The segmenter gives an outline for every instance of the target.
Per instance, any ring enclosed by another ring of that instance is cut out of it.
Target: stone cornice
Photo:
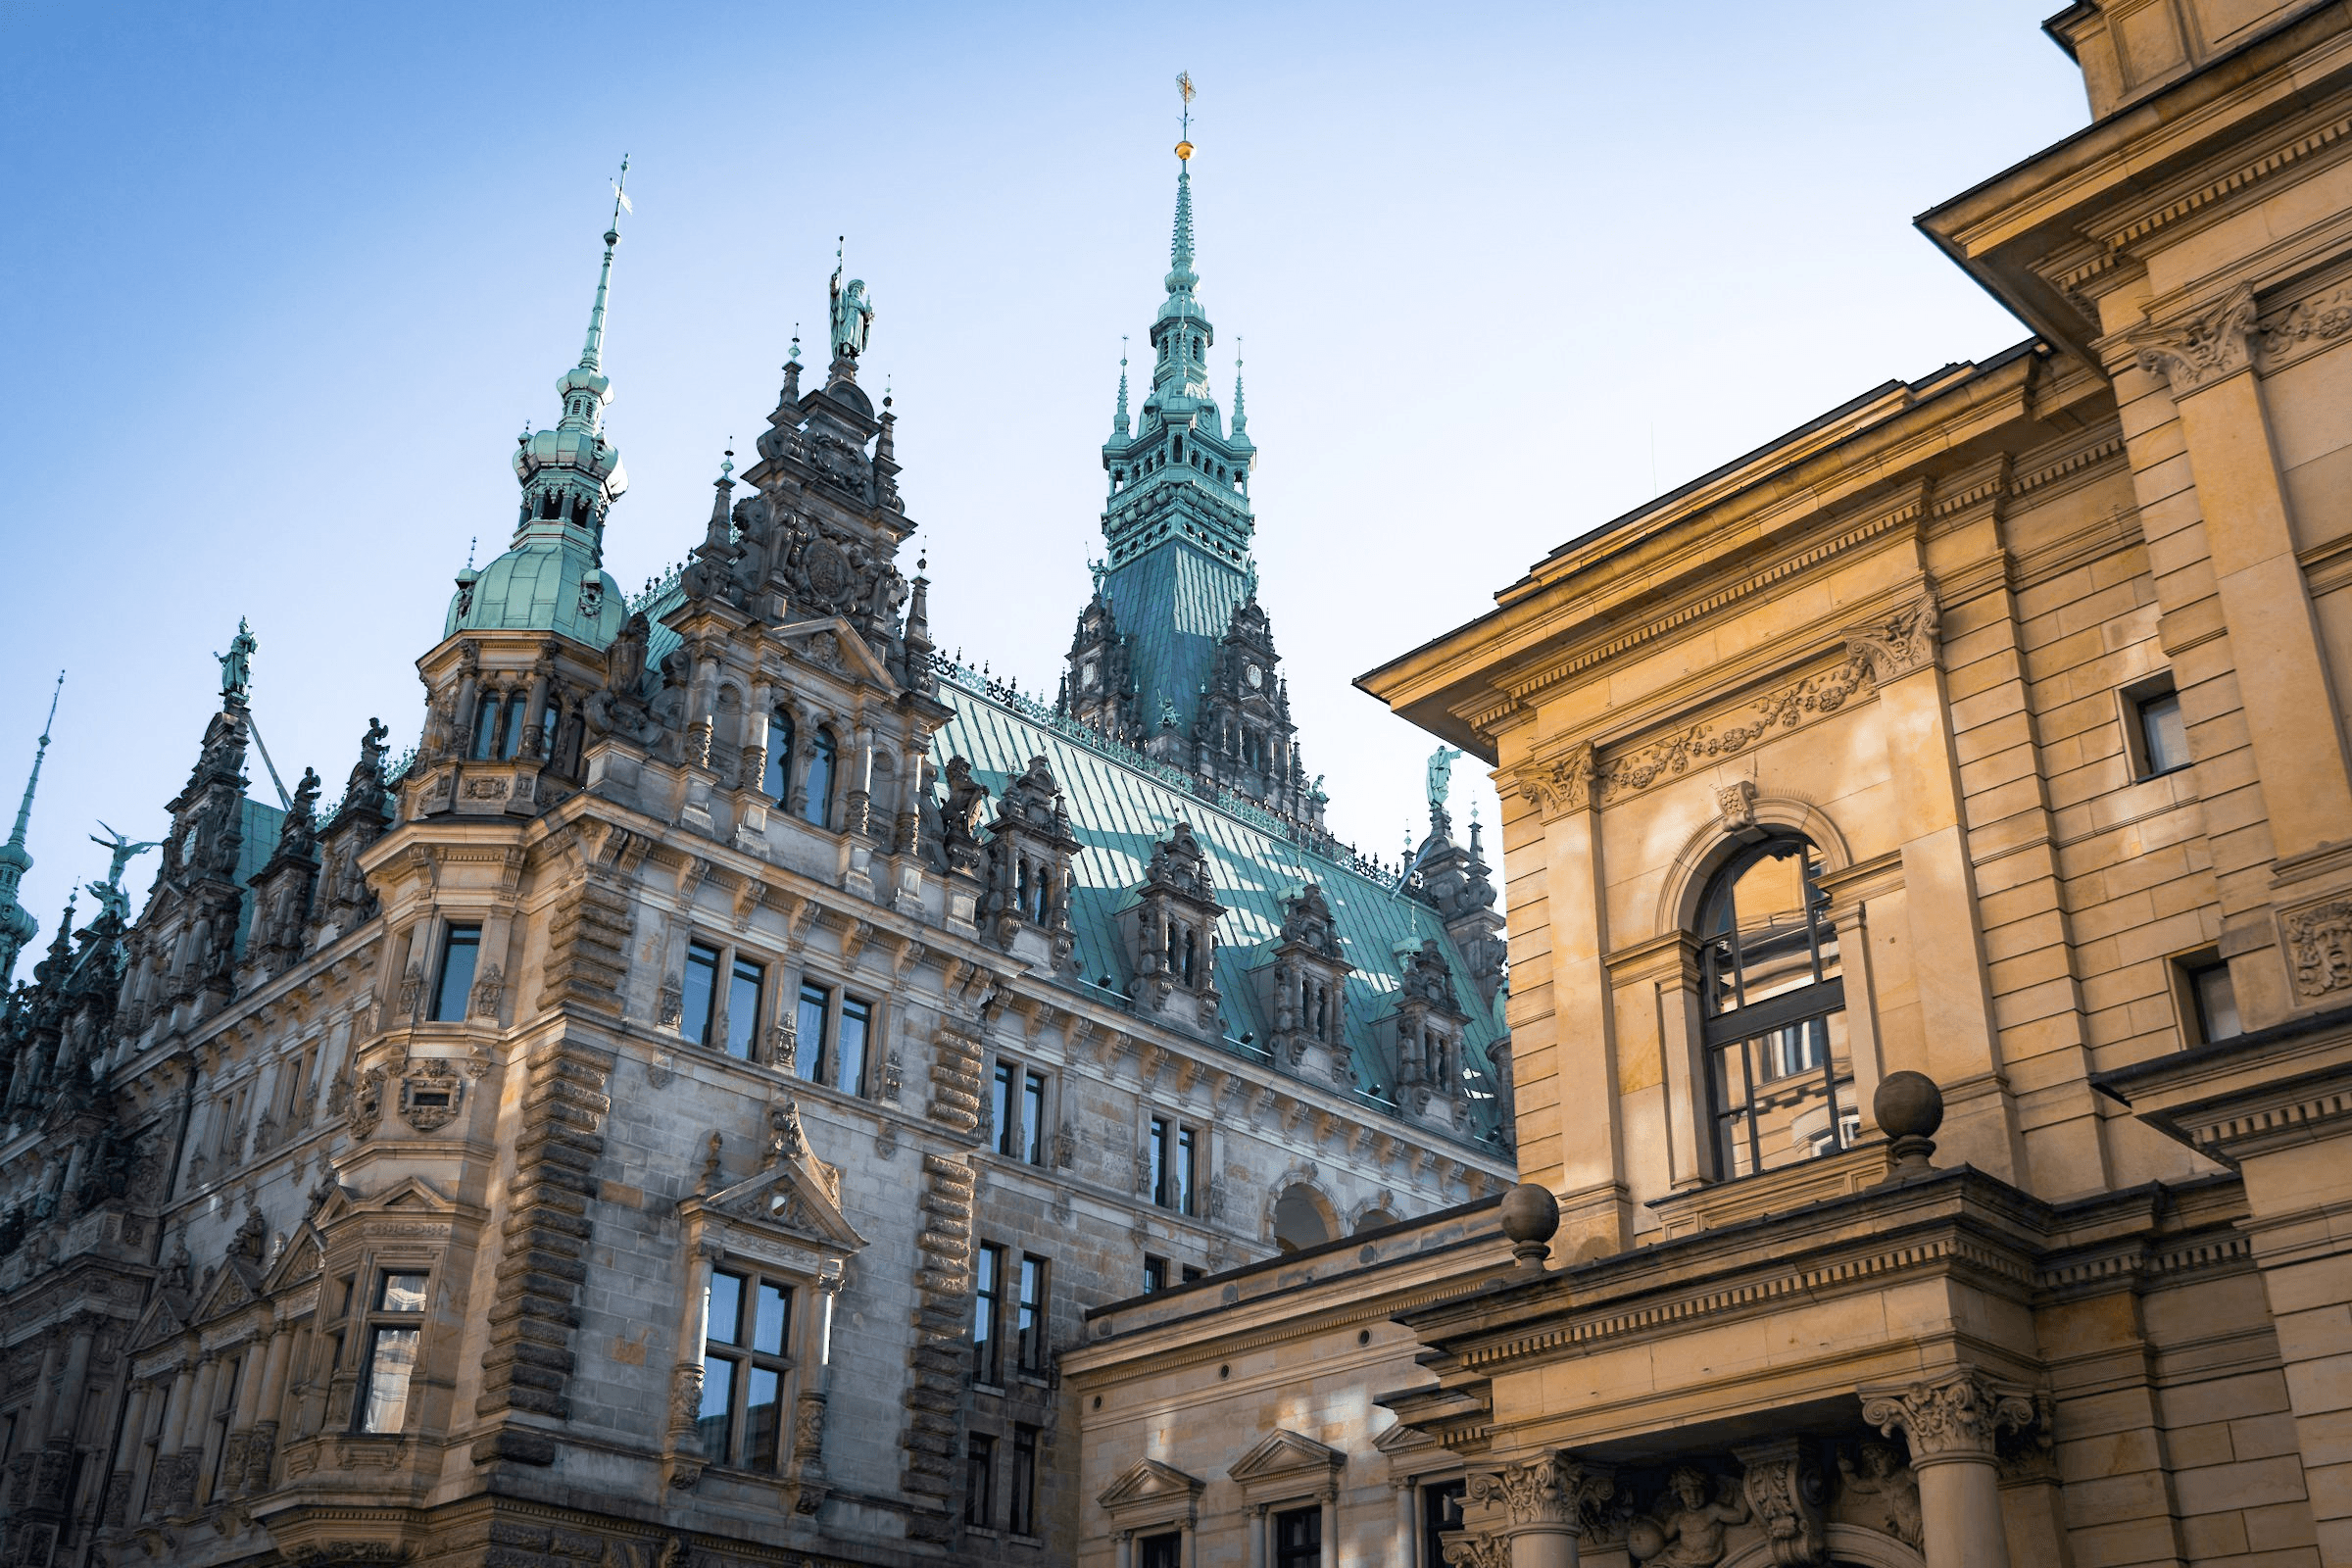
[[[2219,1162],[2234,1167],[2245,1157],[2291,1145],[2352,1133],[2352,1007],[2339,1007],[2210,1045],[2177,1053],[2092,1076],[2092,1087],[2131,1106],[2140,1118]]]

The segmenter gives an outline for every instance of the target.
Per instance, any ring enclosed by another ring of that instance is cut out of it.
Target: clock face
[[[1081,667],[1081,682],[1084,687],[1092,689],[1097,683],[1099,676],[1099,665],[1095,661],[1089,660]]]
[[[1245,673],[1248,684],[1252,688],[1261,688],[1264,680],[1264,670],[1257,664],[1253,662],[1247,665]]]

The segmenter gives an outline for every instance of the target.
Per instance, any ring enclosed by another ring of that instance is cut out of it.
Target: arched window
[[[475,759],[493,759],[497,756],[502,726],[503,709],[500,699],[495,693],[485,692],[478,699],[477,720],[472,750]]]
[[[773,714],[768,731],[765,766],[763,774],[763,792],[780,803],[785,800],[795,737],[794,722],[789,712],[779,708]]]
[[[1740,1176],[1833,1152],[1851,1143],[1858,1128],[1837,931],[1826,915],[1827,896],[1818,886],[1821,863],[1810,841],[1783,834],[1743,850],[1717,873],[1702,902],[1698,926],[1703,1043],[1707,1051],[1719,1175]]]
[[[510,699],[508,716],[503,731],[499,755],[505,760],[513,760],[518,757],[528,724],[528,715],[526,710],[527,695],[518,692]]]
[[[1327,1205],[1311,1188],[1302,1183],[1293,1183],[1280,1194],[1273,1210],[1275,1241],[1279,1252],[1285,1254],[1321,1245],[1333,1239],[1336,1227]]]
[[[1184,933],[1183,959],[1183,980],[1188,987],[1195,984],[1197,954],[1197,941],[1195,932],[1189,926]]]
[[[820,827],[829,827],[831,798],[835,773],[836,744],[830,730],[819,728],[812,737],[808,763],[806,780],[807,798],[802,812],[804,819]]]

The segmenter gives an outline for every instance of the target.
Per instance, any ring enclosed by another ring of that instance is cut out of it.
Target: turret
[[[37,743],[35,759],[27,778],[12,831],[5,845],[0,845],[0,990],[10,982],[19,954],[37,932],[38,920],[19,902],[19,891],[24,874],[33,863],[26,847],[30,813],[64,678],[62,669],[53,690],[52,705]]]

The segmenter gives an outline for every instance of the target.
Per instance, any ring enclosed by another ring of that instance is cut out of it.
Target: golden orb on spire
[[[1194,151],[1194,145],[1188,140],[1181,140],[1175,146],[1174,151],[1181,160],[1189,161]]]

